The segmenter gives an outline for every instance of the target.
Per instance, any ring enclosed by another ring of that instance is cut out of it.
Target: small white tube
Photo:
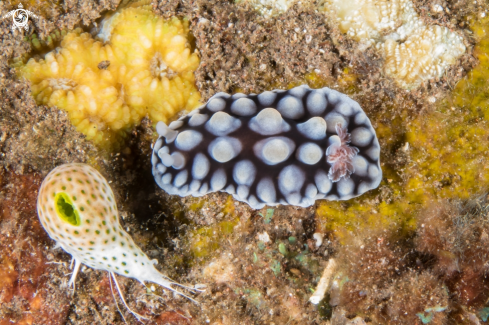
[[[329,288],[333,274],[336,268],[336,263],[334,258],[330,258],[332,259],[329,259],[328,263],[321,277],[316,289],[314,293],[309,299],[310,302],[315,305],[319,304],[319,303],[324,297],[326,293]]]

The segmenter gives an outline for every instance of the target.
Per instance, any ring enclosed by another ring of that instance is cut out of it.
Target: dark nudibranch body
[[[253,209],[259,209],[267,205],[289,204],[304,207],[311,206],[317,199],[348,200],[378,186],[382,177],[379,159],[380,151],[379,143],[370,121],[357,102],[347,96],[329,88],[311,89],[307,86],[301,86],[286,91],[280,90],[269,91],[255,95],[217,93],[203,106],[167,126],[162,122],[157,123],[157,131],[160,136],[154,145],[152,158],[153,174],[158,185],[170,194],[201,196],[214,191],[223,191],[233,195],[235,199],[248,203]]]

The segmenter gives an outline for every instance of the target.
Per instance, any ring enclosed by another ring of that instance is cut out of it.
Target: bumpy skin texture
[[[19,68],[19,74],[31,82],[33,95],[39,105],[55,106],[68,112],[72,124],[90,140],[103,147],[116,149],[122,145],[129,132],[146,116],[155,121],[165,121],[182,110],[190,110],[200,106],[200,95],[195,85],[194,72],[200,64],[197,53],[191,51],[189,39],[189,22],[185,19],[174,18],[166,20],[155,15],[150,7],[123,8],[101,22],[102,27],[99,36],[104,42],[92,38],[90,34],[76,30],[65,35],[59,48],[48,53],[43,59],[37,60],[33,58]]]
[[[154,177],[158,185],[170,194],[201,196],[214,191],[223,191],[233,195],[235,199],[248,203],[252,208],[259,209],[266,205],[289,204],[305,207],[312,205],[316,199],[345,200],[358,196],[378,186],[382,177],[379,160],[380,148],[375,132],[368,118],[358,104],[347,96],[328,88],[311,89],[305,85],[287,91],[277,90],[256,95],[218,93],[205,105],[167,126],[161,122],[156,126],[160,136],[154,146],[152,160]]]
[[[165,279],[154,267],[155,261],[148,258],[134,242],[128,233],[124,231],[119,222],[118,212],[113,193],[105,178],[95,169],[85,164],[72,163],[60,166],[51,171],[44,180],[39,191],[37,207],[40,220],[50,237],[75,259],[75,269],[71,282],[75,281],[76,273],[81,263],[85,264],[95,269],[105,270],[111,272],[134,278],[142,282],[147,281],[154,282],[173,290],[170,286],[171,282]]]

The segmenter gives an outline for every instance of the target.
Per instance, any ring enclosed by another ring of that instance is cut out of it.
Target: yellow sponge
[[[175,18],[167,21],[153,14],[150,10],[143,8],[125,8],[103,22],[99,37],[101,41],[94,40],[88,33],[70,32],[63,39],[60,49],[47,54],[43,60],[30,59],[26,65],[20,67],[20,75],[31,81],[33,94],[38,104],[54,106],[67,111],[74,126],[101,147],[112,147],[120,145],[127,133],[147,115],[156,123],[167,120],[181,110],[190,110],[199,106],[200,95],[195,86],[194,72],[200,63],[196,53],[192,53],[188,40],[188,21]]]

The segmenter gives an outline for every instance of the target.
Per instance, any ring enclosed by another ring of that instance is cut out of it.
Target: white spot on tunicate
[[[289,204],[294,205],[299,205],[301,201],[301,197],[302,198],[300,194],[296,192],[292,193],[291,193],[287,195],[286,194],[286,199]]]
[[[242,98],[249,97],[245,94],[241,93],[237,93],[231,96],[233,100],[236,100]]]
[[[328,101],[333,104],[335,104],[341,99],[340,95],[342,94],[334,90],[330,89],[329,90],[327,94]]]
[[[172,179],[172,175],[169,173],[162,176],[162,183],[164,184],[168,184],[170,183]]]
[[[373,137],[373,135],[370,130],[364,127],[359,127],[351,131],[351,142],[353,145],[360,146],[364,146],[368,145]]]
[[[378,178],[380,173],[378,167],[375,165],[371,164],[368,169],[368,174],[370,178],[374,179],[374,180]]]
[[[294,192],[298,192],[302,187],[305,180],[305,174],[303,170],[297,166],[293,165],[289,165],[282,170],[279,175],[278,179],[278,183],[280,191],[285,195]]]
[[[326,195],[322,193],[320,193],[316,195],[315,200],[319,200],[324,199]]]
[[[285,97],[281,99],[278,103],[277,107],[278,111],[282,114],[283,117],[293,119],[297,119],[301,118],[304,114],[304,109],[301,101],[298,99],[292,96],[285,96]]]
[[[186,196],[188,194],[189,190],[189,185],[184,185],[179,191],[179,195],[182,196]]]
[[[187,170],[183,170],[176,175],[173,183],[175,187],[181,187],[187,180],[188,176],[188,172]]]
[[[378,160],[380,155],[380,148],[377,142],[376,144],[374,140],[374,143],[371,148],[366,151],[366,153],[368,157],[374,160]]]
[[[161,174],[164,174],[165,173],[167,169],[163,164],[160,163],[156,165],[156,167],[157,171]]]
[[[172,167],[177,170],[182,169],[185,165],[186,161],[184,156],[179,152],[176,152],[171,155],[171,156],[173,159]]]
[[[333,201],[341,200],[340,199],[337,195],[333,194],[329,195],[328,194],[325,198],[328,200]]]
[[[307,109],[311,115],[315,116],[319,116],[324,113],[325,110],[327,105],[327,101],[325,96],[323,92],[320,90],[312,90],[308,96],[307,98],[306,105]]]
[[[211,99],[218,98],[228,98],[232,96],[227,93],[223,92],[219,92],[217,93],[211,97]]]
[[[165,167],[170,167],[173,165],[174,161],[173,157],[169,154],[165,152],[164,153],[162,149],[159,150],[158,155],[162,161],[163,165],[167,166]]]
[[[352,160],[352,164],[355,170],[354,173],[359,176],[366,176],[367,174],[368,163],[366,159],[359,155],[355,155]]]
[[[218,191],[222,189],[226,185],[227,179],[226,172],[222,168],[215,171],[210,181],[210,186],[213,191]]]
[[[235,131],[241,126],[241,121],[224,112],[216,112],[211,118],[205,125],[206,130],[213,134],[217,136],[223,136]]]
[[[194,130],[187,130],[178,134],[175,144],[177,148],[181,150],[188,151],[193,149],[201,143],[203,139],[203,135],[201,133]]]
[[[341,178],[337,183],[337,190],[340,196],[348,196],[352,194],[355,187],[355,185],[354,181],[350,178],[349,179]]]
[[[236,192],[237,196],[241,199],[244,200],[248,197],[249,191],[249,187],[245,185],[239,185]]]
[[[266,177],[262,179],[261,179],[258,184],[256,189],[257,195],[261,200],[267,203],[275,203],[276,201],[276,192],[274,184],[271,178],[270,177]]]
[[[293,95],[293,96],[301,98],[302,97],[306,94],[306,91],[310,88],[306,85],[302,85],[288,90],[288,94]]]
[[[306,197],[302,197],[302,198],[299,204],[300,207],[308,207],[314,204],[314,200],[310,198]]]
[[[174,121],[170,123],[169,127],[170,129],[175,130],[179,128],[184,124],[183,121]]]
[[[208,115],[206,114],[194,114],[189,120],[188,125],[192,127],[195,127],[204,124],[208,119]]]
[[[266,205],[263,203],[259,202],[257,198],[253,195],[249,195],[251,196],[248,199],[248,204],[249,204],[251,208],[256,209],[260,209],[264,207]]]
[[[371,182],[364,182],[366,181],[362,182],[358,185],[358,194],[360,195],[372,189],[377,186],[373,186]]]
[[[347,101],[342,101],[335,106],[335,111],[345,116],[351,116],[353,113],[353,109],[349,100]]]
[[[360,112],[355,115],[354,122],[357,124],[365,124],[368,120],[368,118],[365,113],[361,112]]]
[[[211,156],[217,161],[223,163],[229,161],[237,156],[241,152],[242,148],[241,142],[237,139],[229,137],[220,137],[211,142],[208,149]]]
[[[330,179],[329,178],[327,173],[321,170],[317,171],[314,179],[319,192],[327,194],[331,189],[332,187],[332,183]]]
[[[327,122],[321,117],[313,117],[305,122],[297,125],[299,132],[306,137],[313,140],[320,140],[325,138],[326,136]]]
[[[251,185],[253,182],[255,178],[256,172],[256,168],[251,161],[247,160],[244,160],[237,163],[236,164],[233,171],[233,178],[237,184]]]
[[[170,150],[168,146],[164,146],[160,151],[163,153],[170,153]]]
[[[210,163],[207,157],[202,153],[197,153],[195,156],[193,163],[192,170],[192,175],[194,179],[202,180],[208,173],[210,168]]]
[[[178,193],[178,189],[172,185],[170,184],[165,184],[167,185],[163,185],[162,189],[166,191],[169,194],[173,195],[177,195]]]
[[[339,136],[335,135],[332,135],[328,140],[328,147],[326,150],[326,154],[327,156],[331,155],[332,152],[330,152],[336,148],[341,146],[341,140]]]
[[[244,116],[250,116],[255,114],[257,109],[256,105],[253,100],[252,100],[248,98],[240,98],[238,99],[232,103],[231,108],[231,112],[237,115]]]
[[[190,183],[190,187],[189,188],[191,192],[195,192],[198,191],[201,186],[201,182],[197,180],[194,180]]]
[[[350,105],[353,111],[351,115],[353,115],[359,113],[363,113],[363,111],[359,104],[355,101],[348,97],[349,105]]]
[[[178,132],[175,131],[169,128],[164,122],[161,121],[157,123],[156,127],[157,133],[161,136],[165,137],[168,143],[172,142],[178,133]]]
[[[201,109],[205,107],[203,106],[200,107],[189,112],[186,116],[191,117],[197,114],[200,114],[201,113]]]
[[[276,109],[272,108],[266,108],[261,110],[257,115],[250,120],[249,125],[250,129],[257,133],[264,135],[272,135],[290,130],[290,126],[283,120],[281,115]]]
[[[271,138],[264,139],[256,143],[253,148],[255,155],[268,165],[275,165],[288,159],[295,149],[295,145],[293,141],[285,137],[269,137]]]
[[[273,92],[267,91],[265,91],[257,96],[259,103],[263,106],[271,106],[274,102],[276,98],[277,94]]]
[[[262,243],[266,243],[270,242],[270,238],[268,233],[265,231],[262,233],[258,233],[257,236],[258,240],[264,242]]]
[[[318,191],[315,185],[311,184],[308,184],[305,191],[305,196],[312,199],[316,199],[315,198],[318,193]]]
[[[158,159],[157,152],[153,152],[152,156],[151,157],[151,164],[154,165],[159,161]]]
[[[203,183],[199,191],[199,193],[204,194],[208,193],[209,187],[207,183]]]
[[[300,161],[304,163],[309,165],[313,165],[320,161],[323,155],[323,151],[317,144],[309,142],[301,145],[296,152],[296,158]]]
[[[220,98],[211,98],[207,104],[207,107],[210,111],[215,112],[224,110],[224,109],[226,106],[226,102],[224,99]]]
[[[337,123],[340,123],[343,128],[348,128],[348,123],[344,116],[338,113],[329,113],[325,118],[327,125],[327,131],[331,133],[336,133],[336,127]]]
[[[158,138],[154,145],[153,150],[153,151],[158,152],[159,148],[160,149],[163,144],[163,140],[160,138]]]
[[[231,184],[227,186],[224,191],[230,194],[235,194],[235,189],[234,185]]]

